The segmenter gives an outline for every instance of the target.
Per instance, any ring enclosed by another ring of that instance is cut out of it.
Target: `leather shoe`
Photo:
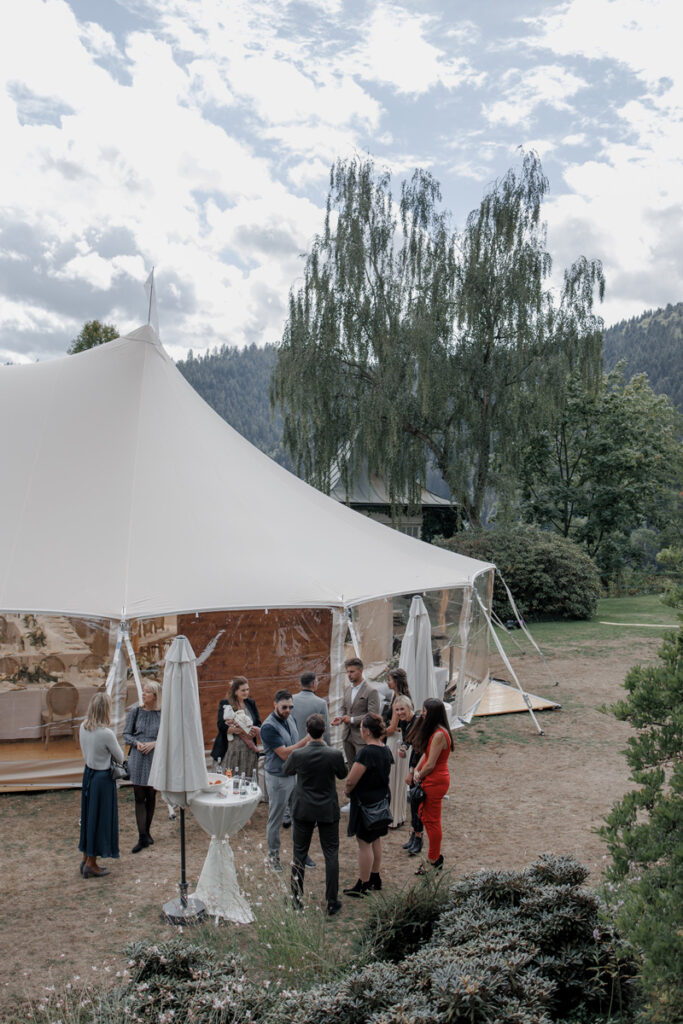
[[[81,875],[82,876],[83,876],[85,865],[85,860],[82,860],[80,864],[79,870]]]
[[[317,864],[313,860],[308,854],[305,861],[305,866],[311,868],[315,868]]]
[[[151,835],[147,832],[146,837],[148,845],[154,845],[154,840]]]
[[[90,878],[92,877],[97,878],[105,876],[109,874],[109,870],[105,868],[99,868],[96,870],[94,870],[86,864],[83,869],[83,874],[82,872],[84,878]]]
[[[416,834],[412,831],[409,838],[407,842],[403,844],[401,848],[405,850],[409,850],[413,844],[414,839]]]
[[[327,916],[333,916],[337,914],[342,908],[342,903],[338,900],[328,903],[326,910]]]

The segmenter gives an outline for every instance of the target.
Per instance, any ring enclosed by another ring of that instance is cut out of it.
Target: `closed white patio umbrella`
[[[148,784],[161,792],[166,800],[180,807],[181,879],[179,886],[180,898],[168,902],[163,908],[165,916],[174,923],[191,923],[204,915],[204,906],[195,896],[187,897],[185,853],[185,810],[192,796],[210,789],[205,762],[197,677],[194,651],[186,637],[176,636],[166,656],[162,696],[161,720]]]
[[[400,652],[399,665],[406,673],[416,712],[419,712],[425,699],[438,697],[438,692],[432,652],[432,644],[431,625],[428,612],[422,598],[416,595],[412,599],[408,621]]]

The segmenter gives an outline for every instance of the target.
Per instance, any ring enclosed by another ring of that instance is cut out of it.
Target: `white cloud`
[[[683,77],[680,59],[680,6],[670,0],[572,0],[555,13],[540,20],[540,33],[535,42],[560,57],[577,55],[601,62],[601,77],[613,70],[632,75],[641,95],[612,109],[612,138],[604,138],[584,163],[575,162],[565,167],[564,178],[571,194],[554,199],[549,207],[554,236],[593,238],[605,263],[608,289],[605,315],[607,322],[640,312],[646,306],[679,300],[683,292],[683,247],[680,212],[680,156],[683,151]],[[576,141],[584,143],[586,137],[581,133]]]
[[[515,126],[528,124],[531,116],[540,105],[546,105],[558,110],[571,110],[571,104],[567,101],[586,86],[586,82],[582,79],[558,65],[542,65],[528,71],[513,68],[503,75],[503,88],[504,98],[491,104],[484,104],[483,111],[485,118],[493,125]]]
[[[451,90],[463,84],[483,81],[483,75],[475,72],[468,59],[461,57],[450,57],[426,38],[427,32],[436,26],[433,18],[413,13],[397,5],[380,3],[372,12],[361,32],[362,40],[351,53],[351,58],[358,72],[363,78],[389,85],[401,93],[422,94],[439,83]],[[452,28],[450,37],[459,42],[460,38]]]

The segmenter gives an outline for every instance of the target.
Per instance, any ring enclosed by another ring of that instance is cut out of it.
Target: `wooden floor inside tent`
[[[527,712],[528,708],[521,693],[514,684],[504,680],[492,678],[474,717],[482,717],[523,712]],[[561,710],[560,704],[527,692],[533,711],[554,710]]]
[[[83,762],[79,742],[69,737],[52,737],[47,749],[43,741],[33,740],[14,742],[1,742],[0,747],[0,792],[12,792],[81,786],[83,771]]]

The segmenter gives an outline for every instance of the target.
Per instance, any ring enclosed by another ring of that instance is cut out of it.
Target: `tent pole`
[[[496,572],[505,589],[509,602],[519,626],[539,655],[547,671],[551,681],[555,686],[559,685],[558,680],[554,679],[546,659],[543,653],[531,634],[519,612],[511,592],[500,571],[496,568]]]
[[[460,662],[458,683],[456,690],[456,716],[461,720],[463,705],[467,652],[471,618],[472,606],[472,595],[473,587],[464,588],[464,604],[461,614],[462,632],[463,642]]]
[[[483,610],[491,633],[499,653],[512,677],[516,686],[520,693],[530,715],[540,735],[546,735],[537,720],[527,694],[523,689],[502,645],[496,633],[491,619],[478,593],[477,598]]]
[[[126,628],[124,634],[124,639],[126,650],[136,685],[138,700],[141,707],[143,702],[142,693],[142,685],[134,649],[129,634],[128,628]]]
[[[346,609],[347,617],[348,627],[356,657],[361,657],[359,639],[358,634],[353,621],[352,610],[350,607]]]

